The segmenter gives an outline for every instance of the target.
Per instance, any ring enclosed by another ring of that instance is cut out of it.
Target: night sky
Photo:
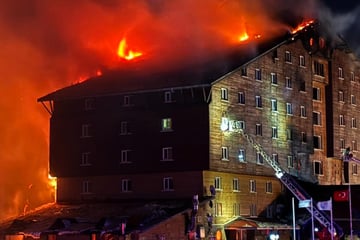
[[[100,69],[127,65],[116,56],[116,49],[121,38],[126,37],[130,46],[145,52],[143,62],[158,62],[158,66],[168,66],[173,62],[182,63],[191,59],[204,60],[212,53],[218,54],[232,44],[239,44],[235,35],[247,28],[251,34],[261,33],[265,37],[279,31],[290,30],[302,19],[310,19],[318,16],[328,27],[345,38],[353,49],[360,53],[360,28],[358,22],[360,14],[359,1],[340,0],[324,1],[326,6],[319,6],[317,0],[290,1],[286,0],[252,0],[250,5],[248,0],[86,0],[0,0],[0,77],[0,147],[0,218],[22,213],[52,199],[53,195],[48,183],[49,115],[37,100],[41,96],[94,75]]]

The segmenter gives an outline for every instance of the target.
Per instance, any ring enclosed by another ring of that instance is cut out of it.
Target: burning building
[[[311,22],[295,31],[275,39],[262,40],[262,35],[244,32],[238,40],[243,43],[219,58],[209,59],[204,63],[192,62],[166,71],[142,65],[141,58],[146,56],[141,50],[133,49],[124,38],[119,44],[118,55],[126,60],[136,60],[125,68],[103,72],[80,83],[53,92],[38,99],[50,113],[50,174],[57,178],[57,203],[71,203],[118,202],[143,200],[147,201],[168,200],[180,202],[191,198],[194,203],[181,226],[177,236],[171,235],[172,230],[154,233],[160,239],[187,239],[194,231],[202,236],[217,239],[249,239],[266,235],[274,228],[286,237],[292,232],[292,226],[275,224],[262,225],[263,221],[255,221],[263,218],[280,221],[287,219],[281,198],[284,192],[290,193],[300,200],[308,199],[307,192],[297,184],[298,180],[315,184],[319,186],[353,184],[360,180],[357,172],[358,162],[343,162],[341,154],[349,145],[355,157],[358,149],[356,136],[358,135],[357,120],[360,116],[356,100],[360,97],[359,68],[356,58],[342,41],[336,42],[329,38],[318,23]],[[317,209],[317,222],[326,228],[330,228],[327,214]],[[343,234],[341,226],[336,225],[336,233]],[[141,228],[133,228],[141,235]]]

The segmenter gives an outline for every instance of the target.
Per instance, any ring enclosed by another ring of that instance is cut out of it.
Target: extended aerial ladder
[[[268,155],[263,149],[261,145],[259,144],[252,138],[242,130],[238,130],[242,135],[252,146],[264,159],[274,170],[276,176],[299,201],[312,199],[311,197],[297,182],[292,176],[282,169],[279,163]],[[321,224],[328,229],[329,233],[333,232],[332,228],[332,224],[334,228],[336,235],[341,237],[343,235],[343,231],[341,227],[335,223],[331,221],[330,217],[322,211],[319,210],[316,204],[313,203],[312,210],[310,206],[306,208],[310,213],[312,213],[314,218]]]

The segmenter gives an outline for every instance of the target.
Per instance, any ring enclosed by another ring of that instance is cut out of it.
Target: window
[[[171,103],[172,101],[172,92],[170,91],[166,91],[164,94],[164,102],[167,103]]]
[[[344,139],[340,139],[340,149],[345,149],[346,143],[345,145],[345,140]]]
[[[321,136],[313,136],[313,147],[316,149],[321,149]]]
[[[320,101],[321,99],[321,92],[319,88],[313,88],[313,100],[316,100]]]
[[[357,151],[357,142],[358,141],[354,140],[352,142],[352,149],[353,151]]]
[[[172,161],[173,159],[173,148],[171,147],[165,147],[163,148],[162,149],[162,161]]]
[[[254,180],[250,180],[250,185],[249,187],[250,189],[249,188],[250,192],[255,193],[256,191],[256,181]]]
[[[339,115],[339,125],[341,126],[345,126],[345,122],[344,115]]]
[[[240,204],[238,203],[234,203],[233,206],[233,216],[240,216]]]
[[[314,61],[314,74],[320,76],[324,77],[324,66],[323,64],[318,62],[319,61]]]
[[[357,128],[356,119],[357,118],[352,118],[351,121],[351,127],[353,128]]]
[[[278,84],[277,75],[276,73],[271,73],[271,84],[277,85]]]
[[[120,124],[120,135],[124,135],[129,134],[128,129],[128,122],[126,121],[121,121]]]
[[[174,189],[174,185],[173,178],[171,177],[167,177],[163,178],[163,191],[173,191]]]
[[[239,152],[238,158],[240,162],[246,162],[246,158],[245,151],[244,149],[240,149]]]
[[[245,67],[241,69],[241,75],[243,76],[247,76],[247,68]]]
[[[300,80],[300,87],[299,87],[301,92],[306,92],[306,84],[304,80]]]
[[[301,139],[302,143],[306,143],[307,141],[307,136],[306,132],[301,132]]]
[[[354,82],[355,80],[355,76],[354,72],[351,72],[350,75],[351,82]]]
[[[313,124],[316,125],[321,125],[321,116],[320,112],[313,112]]]
[[[121,150],[121,156],[120,163],[128,163],[132,162],[130,160],[130,150]]]
[[[132,190],[132,183],[130,179],[122,179],[121,182],[121,191],[124,192],[131,192]]]
[[[83,152],[81,155],[81,161],[80,166],[90,166],[91,164],[90,160],[91,152]]]
[[[306,110],[305,106],[300,106],[300,115],[302,118],[306,118]]]
[[[86,180],[82,181],[82,194],[87,194],[92,193],[92,183],[90,181]]]
[[[123,101],[123,105],[126,106],[130,106],[131,104],[131,100],[130,96],[124,96]]]
[[[356,96],[355,95],[351,95],[351,103],[352,105],[356,105]]]
[[[261,70],[259,69],[255,69],[255,80],[257,80],[261,81]]]
[[[273,139],[277,139],[278,137],[278,128],[276,127],[272,127],[272,137]]]
[[[252,217],[256,217],[257,215],[257,213],[256,204],[251,204],[250,207],[250,216]]]
[[[245,128],[245,122],[243,121],[237,121],[235,125],[239,124],[238,125],[237,127],[240,129],[244,130]]]
[[[162,129],[160,130],[165,131],[172,131],[172,119],[170,118],[163,118],[162,121]]]
[[[292,89],[292,79],[290,77],[286,77],[285,80],[285,84],[287,89]]]
[[[338,101],[343,103],[344,101],[344,92],[343,91],[339,91],[338,94]]]
[[[223,215],[222,210],[222,203],[217,202],[215,205],[215,216],[222,216]]]
[[[255,103],[257,108],[262,108],[262,100],[261,96],[255,96]]]
[[[222,190],[222,182],[220,177],[215,177],[214,182],[214,186],[216,190]]]
[[[292,115],[293,114],[292,105],[291,103],[286,103],[286,111],[287,115]]]
[[[291,128],[287,128],[286,131],[286,139],[289,140],[293,140],[293,132]]]
[[[220,159],[225,160],[229,160],[229,154],[228,147],[222,147],[221,150],[222,157],[221,155],[222,158]]]
[[[287,158],[287,162],[288,168],[293,168],[294,166],[294,160],[292,155],[288,155]]]
[[[338,75],[339,79],[344,79],[343,70],[343,68],[339,67],[338,70]]]
[[[91,124],[83,124],[82,126],[82,130],[81,137],[83,138],[90,137],[92,136],[91,132],[92,126]]]
[[[221,100],[226,100],[227,102],[228,98],[228,89],[226,88],[221,88]]]
[[[278,111],[277,106],[277,100],[275,99],[271,99],[271,111],[276,112]]]
[[[299,64],[301,67],[305,67],[305,57],[302,55],[300,55],[299,58]]]
[[[274,206],[272,205],[268,205],[266,209],[266,217],[269,219],[274,218]]]
[[[258,152],[257,152],[256,156],[256,160],[257,164],[264,164],[264,159],[262,155]]]
[[[277,163],[279,162],[278,158],[279,160],[278,155],[277,153],[273,153],[272,156],[272,160]]]
[[[239,179],[238,178],[234,178],[232,182],[232,187],[233,191],[237,191],[235,192],[239,191]]]
[[[285,62],[290,63],[292,62],[291,56],[291,52],[287,51],[285,51]]]
[[[352,173],[353,175],[357,175],[358,173],[357,168],[357,164],[352,164]]]
[[[245,104],[245,93],[243,92],[238,92],[238,103],[241,104]]]
[[[323,175],[323,167],[322,162],[318,161],[314,161],[314,174],[317,175]]]
[[[255,134],[259,136],[262,136],[262,125],[260,124],[256,124],[256,129]]]
[[[271,181],[267,181],[265,187],[265,188],[266,193],[272,193],[273,192],[272,187],[272,182]]]
[[[87,98],[86,100],[85,98],[84,107],[85,111],[89,111],[95,109],[95,100],[92,98]]]

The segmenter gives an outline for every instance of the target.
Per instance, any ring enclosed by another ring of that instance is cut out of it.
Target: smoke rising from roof
[[[2,79],[0,83],[1,98],[0,103],[1,118],[0,133],[0,144],[2,148],[0,154],[2,173],[0,177],[1,189],[0,218],[22,213],[25,206],[28,202],[29,209],[52,200],[52,194],[47,180],[48,165],[48,124],[49,114],[36,102],[37,98],[55,89],[77,82],[79,78],[94,75],[98,68],[127,67],[131,64],[146,63],[156,66],[169,66],[191,61],[200,61],[213,56],[221,56],[223,51],[229,47],[239,44],[238,35],[245,31],[251,36],[261,33],[263,39],[295,26],[302,18],[313,18],[316,9],[315,0],[292,2],[285,0],[253,0],[250,5],[246,0],[145,0],[141,1],[125,0],[78,0],[74,1],[22,0],[3,0],[0,4],[0,43],[2,47],[0,54],[0,72]],[[119,60],[116,54],[118,43],[125,36],[128,44],[143,51],[144,55],[138,62],[130,63]]]

